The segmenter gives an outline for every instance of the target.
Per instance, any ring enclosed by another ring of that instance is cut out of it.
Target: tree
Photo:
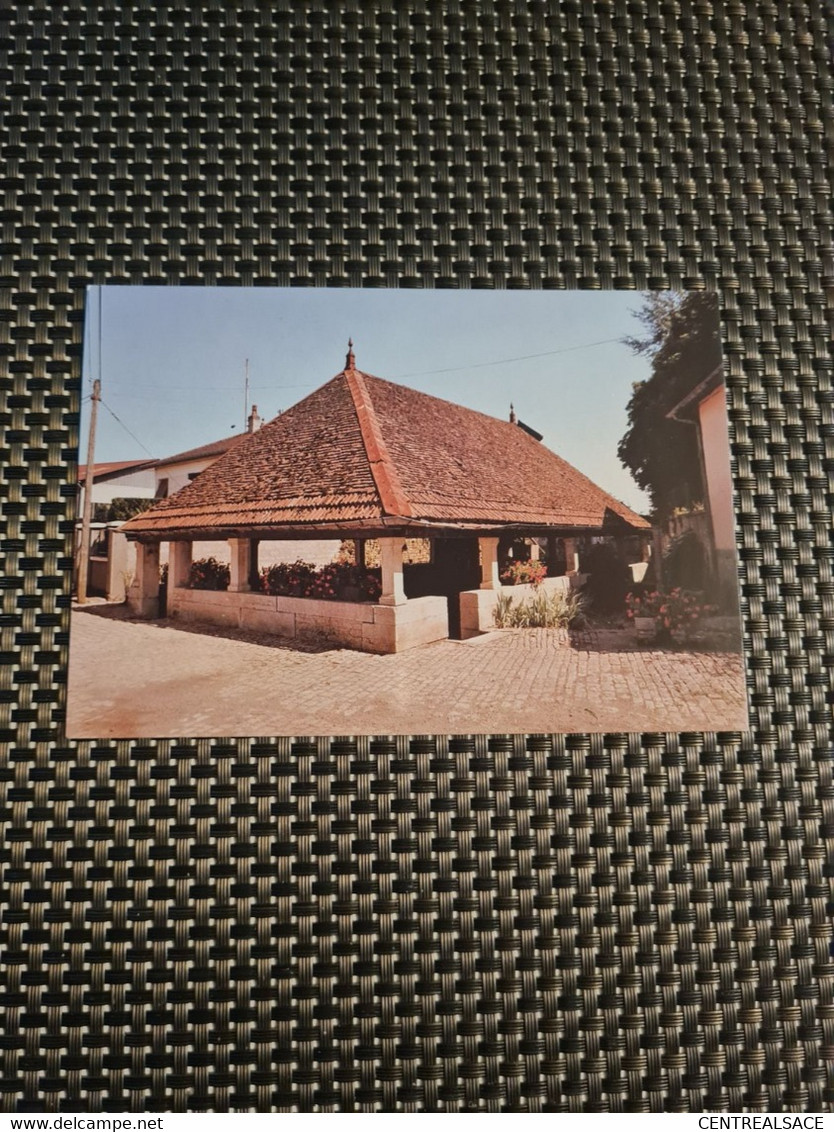
[[[688,507],[703,502],[705,493],[695,428],[690,424],[669,419],[667,415],[681,399],[721,363],[716,297],[698,291],[682,295],[664,291],[649,295],[640,310],[635,313],[646,329],[646,335],[623,340],[633,352],[651,358],[652,377],[635,384],[627,407],[629,427],[618,447],[619,458],[641,488],[650,495],[654,516],[661,521],[676,507]]]
[[[157,501],[153,499],[133,497],[116,497],[108,503],[94,503],[94,510],[93,521],[100,522],[109,522],[124,521],[150,508]]]

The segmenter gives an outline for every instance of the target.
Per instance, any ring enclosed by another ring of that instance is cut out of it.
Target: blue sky
[[[357,368],[506,420],[512,401],[519,417],[543,434],[544,442],[616,497],[643,512],[648,502],[616,457],[617,444],[627,428],[626,408],[633,382],[649,377],[648,363],[621,343],[624,336],[642,332],[634,313],[643,303],[639,292],[383,290],[141,287],[89,288],[87,299],[80,462],[86,461],[89,399],[93,378],[101,377],[103,405],[98,416],[95,462],[166,456],[243,430],[246,358],[249,364],[250,398],[266,420],[291,406],[343,369],[348,337],[353,336]]]

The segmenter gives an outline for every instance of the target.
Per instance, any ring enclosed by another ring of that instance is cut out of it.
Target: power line
[[[397,379],[465,371],[499,365],[507,364],[518,361],[529,360],[582,350],[606,344],[621,342],[622,338],[613,338],[534,354],[496,360],[487,362],[470,364],[470,365],[393,375]]]
[[[139,444],[148,455],[153,459],[153,455],[135,434],[129,429],[127,427],[106,403],[101,398],[100,402],[109,413],[115,419],[134,441]]]
[[[451,373],[508,364],[519,361],[530,360],[593,348],[607,344],[619,343],[623,340],[618,337],[586,343],[554,350],[456,367],[450,367],[425,371],[417,371],[391,375],[396,379]],[[170,392],[181,391],[192,395],[207,391],[228,391],[228,385],[187,385],[164,382],[158,383],[141,381],[142,389],[163,388]],[[268,395],[275,391],[310,387],[310,382],[302,383],[285,383],[274,385],[267,383],[249,384],[250,391],[260,391]],[[145,399],[141,395],[137,394],[133,399]],[[130,397],[130,394],[122,393],[122,397]]]
[[[154,383],[141,381],[141,389],[160,388],[171,391],[175,390],[184,391],[194,395],[209,390],[229,391],[229,385],[210,385],[202,384],[198,386],[193,385],[171,384],[166,382]],[[275,385],[261,383],[255,384],[250,383],[249,387],[250,391],[264,391],[269,393],[275,390],[298,388],[309,388],[311,382]],[[126,394],[120,393],[120,397]]]

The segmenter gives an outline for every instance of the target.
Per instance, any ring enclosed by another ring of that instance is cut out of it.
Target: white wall
[[[699,403],[699,413],[710,510],[716,547],[718,551],[735,549],[735,539],[730,462],[730,450],[725,392],[723,384]]]
[[[500,595],[510,595],[518,603],[533,596],[538,588],[528,584],[503,585],[496,589],[483,589],[461,592],[459,596],[461,619],[461,638],[466,640],[495,630],[494,611]],[[580,574],[544,578],[540,586],[542,591],[549,594],[579,589],[583,586],[588,575]]]
[[[159,466],[155,469],[155,482],[157,486],[162,479],[168,479],[168,489],[167,494],[170,496],[191,482],[190,477],[199,474],[219,457],[204,458],[181,462],[174,464]]]
[[[156,487],[156,481],[153,467],[115,477],[103,482],[93,482],[92,499],[93,503],[109,503],[116,498],[133,498],[154,499]],[[85,486],[80,484],[78,498],[78,516],[83,513]]]

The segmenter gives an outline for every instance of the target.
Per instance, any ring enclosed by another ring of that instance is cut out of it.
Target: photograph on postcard
[[[92,287],[87,299],[66,733],[74,738],[443,733],[741,730],[748,726],[726,400],[717,299],[704,293],[570,292]]]

